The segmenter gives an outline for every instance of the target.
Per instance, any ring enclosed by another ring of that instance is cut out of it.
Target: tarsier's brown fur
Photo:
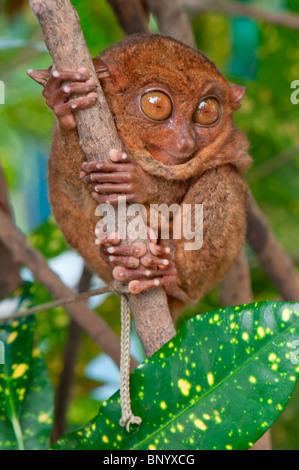
[[[200,52],[172,39],[158,35],[142,35],[129,38],[108,48],[98,57],[108,64],[112,78],[101,81],[106,98],[116,123],[117,129],[126,149],[136,162],[140,176],[145,182],[145,192],[133,202],[143,202],[148,208],[150,204],[203,204],[203,245],[199,251],[186,251],[184,247],[185,239],[163,240],[159,242],[170,246],[177,270],[177,285],[187,296],[189,302],[195,302],[217,285],[236,257],[244,241],[247,188],[242,175],[249,166],[252,159],[248,156],[248,143],[246,137],[234,126],[232,112],[239,107],[239,101],[234,96],[231,85],[220,73],[214,64]],[[85,157],[79,145],[77,130],[64,130],[57,124],[54,131],[49,166],[49,186],[50,200],[54,215],[69,244],[77,250],[97,274],[108,283],[112,278],[112,268],[99,257],[98,247],[94,243],[95,237],[94,228],[98,219],[94,215],[97,204],[78,177]],[[173,100],[174,108],[173,125],[153,122],[142,117],[138,109],[138,95],[148,88],[165,88]],[[197,151],[187,162],[179,163],[173,162],[166,164],[155,158],[155,145],[162,149],[171,149],[181,135],[197,133]],[[209,94],[218,97],[222,108],[220,121],[215,126],[193,129],[192,115],[201,98]],[[185,303],[175,289],[167,291],[171,310],[182,310]]]

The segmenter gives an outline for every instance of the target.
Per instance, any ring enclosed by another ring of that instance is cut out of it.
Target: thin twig
[[[250,171],[246,177],[247,184],[252,184],[270,174],[276,171],[298,156],[299,154],[299,147],[293,147],[286,150],[280,154],[274,157],[260,165],[256,168]]]
[[[93,296],[100,295],[105,293],[112,292],[112,288],[108,285],[101,288],[93,289],[93,290],[78,294],[75,294],[66,298],[60,299],[42,304],[31,308],[23,308],[18,311],[8,315],[0,318],[1,321],[20,317],[22,316],[35,314],[39,312],[48,310],[66,305],[75,302],[85,300]]]

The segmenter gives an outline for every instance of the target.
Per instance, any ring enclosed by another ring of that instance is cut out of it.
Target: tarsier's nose
[[[182,153],[187,153],[192,154],[195,150],[196,143],[194,138],[190,135],[182,135],[184,136],[179,136],[176,140],[176,146],[178,151]]]

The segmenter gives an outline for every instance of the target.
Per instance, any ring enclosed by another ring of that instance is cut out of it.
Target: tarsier
[[[100,278],[108,282],[113,278],[128,282],[131,293],[138,293],[161,284],[167,293],[170,311],[175,318],[187,304],[195,302],[217,285],[237,256],[244,241],[246,226],[247,187],[242,175],[250,165],[251,159],[248,155],[248,141],[242,132],[234,126],[233,111],[239,108],[246,89],[226,81],[214,64],[204,54],[169,37],[149,34],[132,36],[104,50],[94,61],[95,69],[114,119],[119,135],[128,153],[111,149],[110,155],[111,163],[87,163],[80,147],[73,110],[93,106],[97,99],[94,80],[89,78],[87,69],[71,70],[56,70],[52,65],[48,70],[28,71],[30,76],[44,86],[43,95],[57,118],[49,161],[49,196],[55,218],[70,245],[76,249]],[[151,204],[203,204],[203,243],[200,250],[185,251],[185,238],[162,240],[150,235],[150,253],[146,253],[145,243],[139,242],[126,246],[119,244],[119,238],[108,234],[99,247],[95,244],[96,206],[101,203],[117,204],[119,196],[126,196],[127,201],[142,204],[148,209]]]

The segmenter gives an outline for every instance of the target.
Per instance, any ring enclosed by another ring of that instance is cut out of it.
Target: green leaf
[[[131,391],[132,409],[135,415],[141,416],[143,422],[139,428],[135,427],[129,435],[119,424],[120,414],[119,391],[103,404],[98,415],[81,430],[67,435],[55,444],[54,449],[155,449],[159,450],[218,449],[247,449],[262,436],[277,418],[288,402],[298,377],[299,368],[292,349],[299,334],[299,303],[262,302],[245,306],[221,309],[195,317],[186,322],[175,337],[136,369],[131,376]]]
[[[34,316],[20,318],[0,325],[0,340],[4,346],[4,364],[0,364],[0,449],[47,449],[49,445],[49,437],[52,425],[53,391],[45,363],[38,348],[33,350]]]

